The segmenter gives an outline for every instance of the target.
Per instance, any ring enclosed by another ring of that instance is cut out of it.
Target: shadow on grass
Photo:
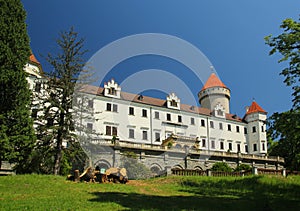
[[[262,182],[260,177],[248,177],[250,178],[237,179],[199,180],[184,178],[181,182],[176,194],[168,196],[164,196],[150,195],[135,193],[109,192],[97,192],[91,193],[96,197],[90,200],[98,203],[113,202],[123,207],[123,209],[138,210],[258,210],[295,210],[300,207],[300,187],[299,185],[271,182],[268,183]]]

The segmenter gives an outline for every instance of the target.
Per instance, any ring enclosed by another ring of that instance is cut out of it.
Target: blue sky
[[[28,31],[31,41],[31,49],[42,64],[45,71],[49,71],[51,67],[46,62],[41,55],[47,55],[48,52],[55,53],[57,47],[55,41],[58,37],[59,32],[67,30],[73,25],[79,36],[85,38],[85,48],[90,51],[85,55],[87,60],[91,57],[100,49],[114,41],[127,36],[144,33],[161,33],[177,37],[190,43],[202,51],[212,64],[221,79],[231,89],[231,112],[243,117],[245,106],[250,105],[253,98],[270,114],[287,110],[291,107],[291,89],[283,84],[283,77],[278,75],[284,65],[277,63],[279,55],[271,56],[267,55],[270,49],[264,42],[264,37],[270,34],[277,35],[281,33],[279,26],[282,20],[286,18],[291,18],[298,20],[300,2],[295,0],[276,1],[272,0],[261,0],[245,1],[233,0],[223,1],[219,0],[205,1],[181,1],[171,0],[159,1],[155,0],[149,1],[134,0],[130,1],[100,1],[96,0],[82,1],[77,0],[69,1],[54,0],[50,1],[30,0],[22,0],[27,14]],[[159,69],[174,74],[186,83],[195,96],[202,86],[188,68],[179,62],[165,57],[141,55],[122,61],[111,70],[105,79],[114,78],[117,82],[121,82],[137,71],[149,69]],[[161,92],[150,91],[145,94],[164,96]],[[126,87],[121,88],[126,92]]]

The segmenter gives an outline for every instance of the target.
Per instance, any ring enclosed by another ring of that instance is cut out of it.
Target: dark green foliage
[[[252,167],[249,165],[245,164],[241,164],[233,171],[237,172],[244,171],[248,171],[252,170]]]
[[[26,78],[26,74],[23,69],[28,60],[30,53],[29,38],[27,34],[26,26],[25,22],[26,14],[20,1],[18,0],[0,0],[0,57],[0,165],[2,160],[7,160],[10,162],[16,163],[16,169],[18,173],[26,173],[26,164],[29,158],[36,139],[34,134],[33,123],[30,117],[30,99],[31,93]]]
[[[270,52],[270,56],[278,51],[283,57],[278,62],[284,62],[284,61],[288,62],[288,66],[281,71],[281,73],[285,78],[284,82],[285,82],[287,86],[292,86],[293,92],[292,94],[294,98],[293,97],[294,108],[300,108],[300,84],[299,86],[300,78],[300,22],[295,21],[291,19],[285,19],[280,26],[284,31],[284,32],[276,37],[268,36],[265,38],[266,42],[272,49]]]
[[[228,165],[227,163],[223,162],[219,162],[215,163],[211,169],[213,171],[229,172],[232,172],[232,170]]]
[[[268,136],[275,140],[278,140],[278,142],[274,143],[270,151],[270,155],[274,155],[284,157],[286,166],[289,169],[296,170],[300,170],[300,112],[296,110],[286,112],[282,113],[275,113],[269,118],[268,122],[269,128],[268,132]]]
[[[291,19],[287,19],[282,22],[280,27],[285,31],[276,37],[268,36],[265,38],[266,42],[272,49],[269,54],[271,55],[278,52],[283,56],[278,62],[286,62],[288,63],[287,67],[282,70],[280,74],[285,77],[284,83],[288,86],[291,86],[293,90],[292,97],[293,95],[293,107],[291,111],[280,113],[274,113],[268,120],[269,129],[267,134],[269,142],[269,154],[271,155],[280,156],[285,158],[285,164],[287,168],[295,170],[300,170],[300,84],[299,86],[300,78],[300,23]]]

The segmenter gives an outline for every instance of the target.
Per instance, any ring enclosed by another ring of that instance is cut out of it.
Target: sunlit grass
[[[17,176],[0,177],[0,210],[283,210],[294,210],[300,207],[300,177],[251,177],[238,178],[230,177],[169,177],[152,179],[141,181],[131,181],[127,184],[108,184],[86,183],[77,183],[66,181],[64,177],[44,175],[19,175]]]

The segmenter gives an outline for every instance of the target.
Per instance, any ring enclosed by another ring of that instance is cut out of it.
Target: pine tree
[[[47,80],[46,88],[47,98],[42,101],[44,106],[42,118],[44,119],[45,124],[41,124],[38,128],[38,137],[41,149],[47,151],[49,155],[46,159],[53,158],[53,174],[57,175],[64,172],[61,169],[64,159],[64,151],[69,155],[68,149],[64,149],[63,144],[64,142],[74,146],[74,141],[76,140],[75,127],[73,117],[73,96],[76,84],[81,83],[80,78],[85,63],[82,57],[86,51],[82,49],[84,40],[78,38],[78,34],[72,28],[68,31],[62,32],[57,42],[60,51],[54,56],[48,53],[47,60],[53,67],[53,70],[47,74],[48,82]]]
[[[26,172],[26,162],[30,155],[35,143],[35,136],[33,127],[33,123],[30,117],[30,99],[31,93],[26,78],[26,74],[23,69],[28,60],[30,53],[29,37],[28,36],[25,22],[26,14],[20,0],[0,0],[0,57],[0,162],[6,160],[12,163],[16,163],[17,172]]]

